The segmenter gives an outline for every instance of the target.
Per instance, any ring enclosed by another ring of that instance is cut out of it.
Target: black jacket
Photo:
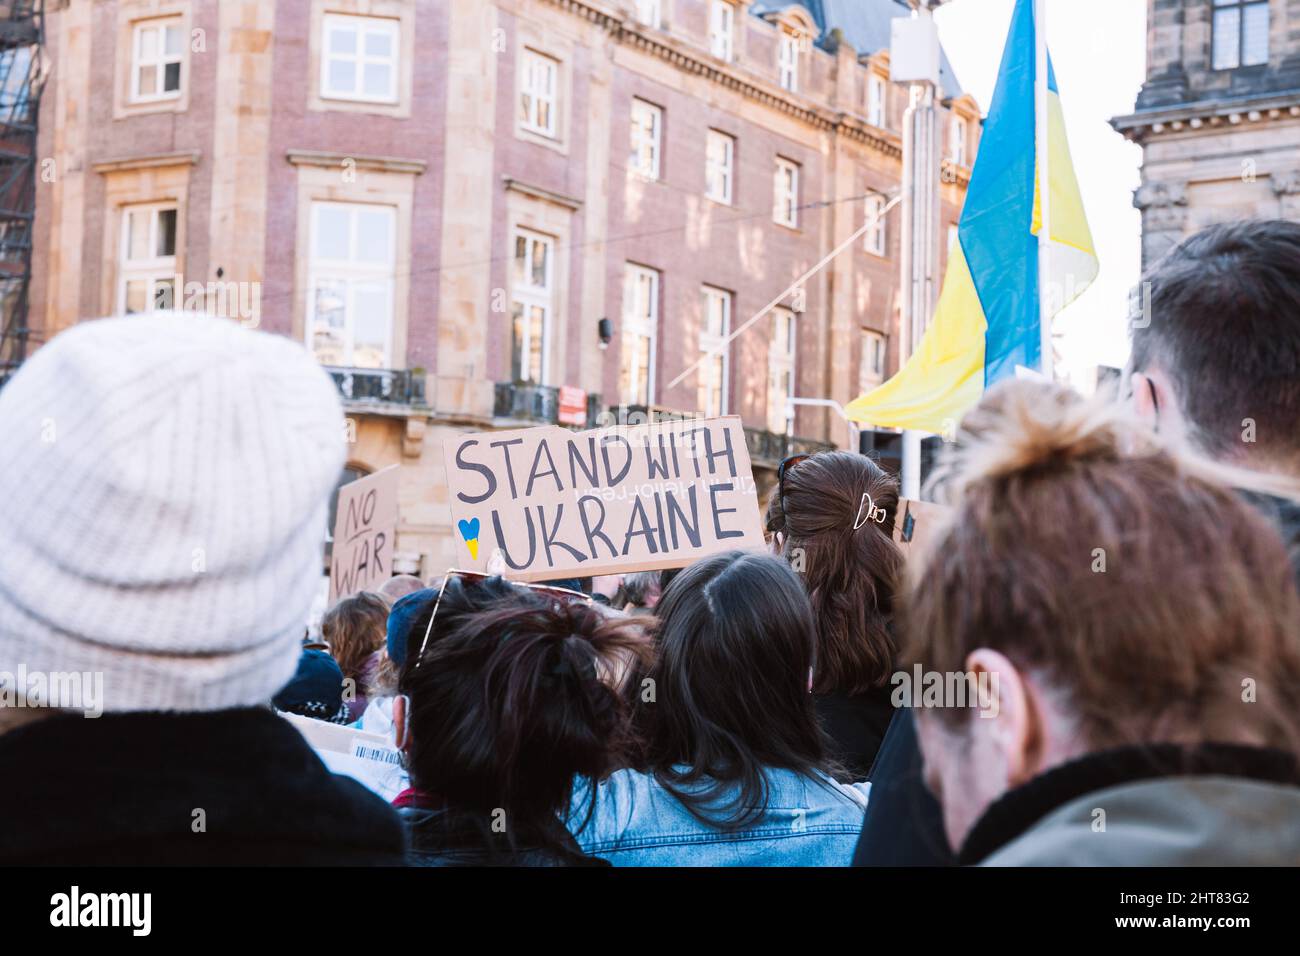
[[[437,867],[478,866],[561,867],[608,866],[607,861],[584,855],[573,837],[558,819],[549,839],[531,838],[527,834],[519,835],[512,845],[508,833],[494,833],[486,816],[451,809],[404,806],[398,811],[408,828],[410,839],[409,863],[413,866]]]
[[[886,687],[851,696],[839,693],[816,695],[814,701],[818,719],[830,743],[830,753],[834,760],[847,771],[852,782],[866,780],[895,711],[890,699],[891,687]]]
[[[295,728],[269,709],[241,709],[204,713],[128,713],[89,718],[65,715],[45,717],[0,735],[0,822],[0,864],[320,865],[401,864],[404,852],[404,833],[397,815],[383,800],[353,780],[330,773]]]

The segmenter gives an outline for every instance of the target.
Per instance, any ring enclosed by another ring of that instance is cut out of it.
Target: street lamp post
[[[891,32],[891,80],[908,84],[909,102],[903,122],[902,193],[900,366],[914,352],[931,320],[937,298],[939,214],[939,161],[940,142],[936,98],[939,76],[939,41],[932,13],[947,0],[910,0],[912,18],[895,20]],[[905,430],[902,437],[901,491],[906,498],[920,497],[921,432]]]

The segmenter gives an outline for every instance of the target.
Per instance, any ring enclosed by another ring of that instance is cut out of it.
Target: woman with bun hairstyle
[[[778,469],[778,481],[769,501],[766,524],[776,550],[797,570],[811,601],[817,638],[811,686],[819,719],[830,738],[832,754],[854,780],[865,780],[894,712],[889,695],[897,648],[891,622],[896,590],[901,582],[902,556],[892,539],[899,483],[866,456],[839,451],[789,458]]]
[[[806,683],[813,656],[814,634],[809,603],[791,567],[773,556],[735,551],[699,560],[673,579],[657,607],[657,657],[651,669],[631,684],[639,749],[631,767],[616,772],[598,787],[590,817],[571,816],[570,825],[584,851],[617,865],[700,866],[843,866],[849,864],[866,805],[866,787],[837,784]]]
[[[628,709],[615,683],[628,667],[643,667],[651,644],[635,621],[611,617],[574,594],[571,601],[492,579],[468,588],[454,575],[443,586],[432,629],[426,613],[409,636],[393,711],[397,746],[404,753],[412,784],[395,802],[411,833],[411,863],[428,866],[470,865],[572,866],[601,865],[583,854],[566,827],[574,781],[602,777],[619,764],[628,745]],[[480,597],[494,593],[499,597],[485,604]]]
[[[1283,865],[1300,861],[1300,602],[1279,532],[1234,489],[1280,492],[1286,480],[1227,470],[1163,443],[1116,407],[1094,404],[1056,386],[1011,380],[990,391],[967,419],[939,467],[938,487],[955,509],[915,571],[903,604],[904,661],[928,673],[965,675],[978,693],[917,707],[917,722],[927,782],[942,804],[945,829],[960,863],[991,865]]]

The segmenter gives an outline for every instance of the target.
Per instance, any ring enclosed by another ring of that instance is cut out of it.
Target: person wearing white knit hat
[[[320,579],[326,508],[344,462],[343,420],[336,390],[324,370],[297,344],[277,335],[246,330],[226,319],[189,312],[87,321],[55,337],[26,363],[0,392],[0,678],[0,771],[22,767],[25,780],[46,776],[51,791],[38,800],[23,787],[11,809],[0,795],[0,818],[15,823],[0,834],[0,861],[55,858],[70,862],[196,861],[209,851],[232,862],[336,862],[341,843],[345,860],[384,862],[401,853],[400,827],[385,804],[349,780],[329,775],[295,730],[269,710],[268,701],[295,673],[308,612]],[[77,827],[59,812],[60,786],[84,789],[99,767],[116,781],[139,778],[128,825],[119,811],[108,828],[80,802]],[[193,829],[194,808],[220,813],[221,836]],[[304,798],[317,816],[306,829],[300,817]],[[167,777],[164,797],[148,786],[159,775]],[[58,827],[26,826],[33,816],[54,821]]]

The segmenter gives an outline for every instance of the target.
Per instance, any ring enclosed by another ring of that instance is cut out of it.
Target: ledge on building
[[[427,162],[417,159],[332,152],[301,149],[288,149],[285,157],[292,165],[299,166],[303,165],[337,169],[351,163],[353,168],[360,170],[420,175],[427,169]]]
[[[200,157],[199,151],[177,151],[165,153],[158,153],[138,156],[113,158],[92,163],[90,168],[97,173],[106,173],[141,169],[198,164]]]

